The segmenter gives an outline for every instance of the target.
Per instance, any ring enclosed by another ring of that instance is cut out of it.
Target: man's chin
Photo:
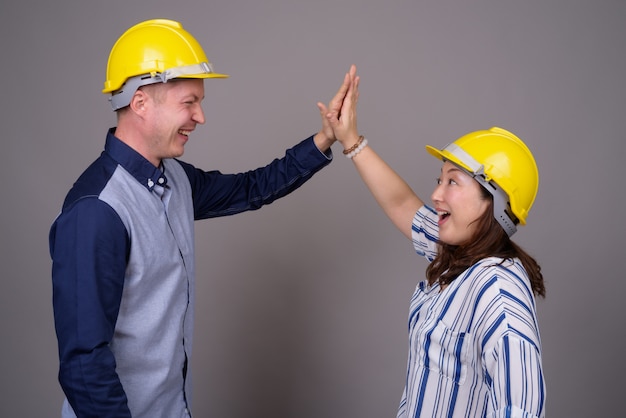
[[[184,147],[179,148],[181,149],[173,150],[170,155],[169,158],[178,158],[183,156],[184,154]]]

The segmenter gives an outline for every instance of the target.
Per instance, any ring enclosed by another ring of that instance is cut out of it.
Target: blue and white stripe
[[[486,258],[465,271],[441,293],[438,284],[429,287],[425,281],[418,284],[411,300],[408,324],[409,332],[409,354],[405,388],[398,412],[398,418],[420,417],[545,417],[545,386],[541,362],[541,345],[536,315],[535,299],[526,273],[518,259],[504,261],[499,258]],[[431,260],[436,256],[437,215],[431,208],[424,206],[416,214],[413,221],[413,242],[417,253]]]

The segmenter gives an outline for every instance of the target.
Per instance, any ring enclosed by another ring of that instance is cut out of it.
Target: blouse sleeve
[[[477,337],[482,347],[482,360],[485,376],[490,389],[491,402],[495,412],[489,417],[521,417],[525,418],[545,416],[545,385],[541,357],[541,345],[536,313],[534,297],[524,271],[518,261],[512,264],[493,266],[488,268],[484,277],[493,283],[480,303],[485,308],[481,313],[481,323]]]
[[[513,333],[508,333],[498,341],[494,348],[484,355],[484,362],[487,376],[490,382],[492,401],[496,411],[492,418],[516,417],[525,418],[545,416],[545,387],[539,349],[532,343]]]
[[[437,221],[438,217],[434,209],[424,204],[416,213],[413,219],[412,228],[412,240],[414,248],[417,254],[426,258],[431,262],[437,255],[438,227]]]

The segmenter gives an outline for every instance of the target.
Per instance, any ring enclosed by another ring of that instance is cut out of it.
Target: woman
[[[497,128],[469,133],[441,150],[428,146],[427,151],[444,162],[431,199],[434,206],[427,206],[396,173],[376,154],[357,130],[356,113],[359,78],[351,70],[349,90],[340,113],[330,113],[321,105],[347,157],[351,159],[372,194],[396,227],[412,241],[417,253],[432,261],[426,271],[426,280],[418,284],[411,300],[409,320],[409,355],[405,386],[397,417],[545,417],[545,386],[541,362],[541,346],[535,307],[535,296],[545,296],[543,278],[538,263],[510,239],[519,224],[524,224],[538,188],[538,172],[533,156],[521,140],[506,130]]]

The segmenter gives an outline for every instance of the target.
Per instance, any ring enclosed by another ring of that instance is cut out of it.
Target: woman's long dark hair
[[[451,245],[439,242],[438,254],[428,267],[426,271],[428,282],[431,286],[438,281],[442,285],[448,285],[464,271],[484,258],[495,257],[506,259],[519,258],[529,277],[532,289],[535,295],[545,297],[545,288],[541,268],[534,258],[527,253],[519,246],[512,241],[493,216],[493,199],[491,195],[485,188],[481,186],[482,197],[490,201],[488,208],[476,221],[477,229],[474,235],[467,244],[457,245]]]

